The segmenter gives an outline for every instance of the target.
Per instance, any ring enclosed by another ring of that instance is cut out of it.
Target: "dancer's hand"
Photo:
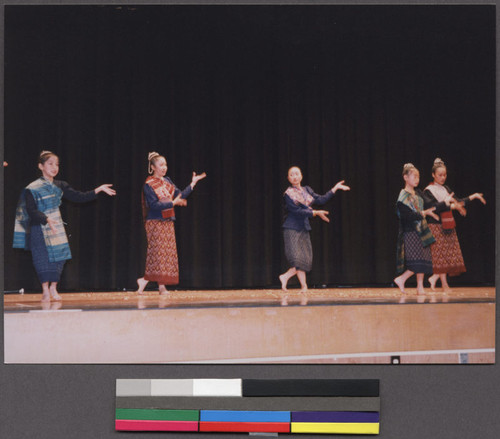
[[[318,216],[324,221],[328,223],[330,222],[330,221],[327,215],[329,214],[329,212],[324,210],[313,210],[313,216]]]
[[[57,221],[51,218],[47,217],[47,224],[50,228],[53,233],[56,233],[56,227]]]
[[[206,173],[204,172],[201,174],[197,175],[196,172],[193,172],[192,180],[191,185],[192,189],[196,185],[198,181],[206,177]]]
[[[349,191],[350,189],[350,187],[343,184],[345,181],[346,180],[341,180],[343,181],[340,181],[331,189],[334,194],[337,190]]]
[[[444,201],[447,206],[451,206],[449,205],[453,202],[457,203],[456,202],[456,200],[454,198],[454,193],[452,192],[445,197],[443,201]]]
[[[467,213],[467,212],[464,206],[464,202],[455,202],[451,204],[451,206],[453,210],[457,210],[460,214],[461,215],[465,217]]]
[[[181,199],[182,195],[183,194],[179,194],[172,202],[174,206],[187,206],[187,200],[186,200],[182,198]]]
[[[476,194],[472,194],[469,198],[471,200],[477,199],[481,201],[484,204],[486,204],[486,202],[484,198],[482,193],[474,193]]]
[[[436,208],[437,207],[433,207],[423,211],[424,218],[427,216],[431,216],[435,219],[439,221],[439,219],[440,219],[438,215],[434,213],[434,211]]]
[[[112,196],[116,195],[116,191],[115,190],[111,188],[112,184],[103,184],[95,189],[95,193],[97,194],[100,192],[104,192],[109,195]]]

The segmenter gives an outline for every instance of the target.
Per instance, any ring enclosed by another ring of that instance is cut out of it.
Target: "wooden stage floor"
[[[495,301],[495,287],[463,287],[454,289],[452,293],[444,293],[438,289],[434,292],[428,290],[426,295],[418,296],[415,289],[408,288],[406,295],[401,294],[397,288],[335,288],[313,289],[302,295],[297,289],[291,289],[286,293],[279,289],[239,290],[186,290],[170,291],[168,295],[161,296],[157,291],[145,291],[143,295],[132,292],[93,292],[61,293],[62,302],[41,303],[41,294],[4,294],[4,312],[26,312],[32,310],[77,309],[86,310],[103,310],[177,308],[249,307],[300,306],[389,304],[486,303]]]
[[[408,294],[402,295],[397,288],[339,288],[311,289],[306,295],[292,289],[285,293],[279,289],[203,291],[179,290],[164,296],[150,290],[140,296],[133,292],[95,292],[63,293],[61,302],[41,303],[41,294],[4,294],[5,363],[322,363],[364,363],[372,364],[393,363],[491,363],[495,362],[495,306],[496,296],[494,287],[461,287],[448,294],[438,291],[417,297],[415,288],[408,288]]]

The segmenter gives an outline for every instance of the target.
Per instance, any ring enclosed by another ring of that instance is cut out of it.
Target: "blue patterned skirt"
[[[49,261],[49,257],[42,230],[40,225],[35,225],[31,227],[30,238],[30,248],[32,255],[33,263],[39,279],[40,283],[49,282],[59,282],[65,261],[51,262]]]
[[[405,264],[405,268],[417,273],[431,274],[433,273],[432,258],[430,246],[426,247],[423,247],[421,238],[416,231],[404,232],[404,244]]]

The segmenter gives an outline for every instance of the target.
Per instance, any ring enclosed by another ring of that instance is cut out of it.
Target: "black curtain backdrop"
[[[389,285],[395,274],[395,255],[398,226],[394,203],[403,184],[401,174],[403,163],[412,162],[421,170],[421,189],[430,181],[433,158],[440,156],[448,165],[448,183],[459,197],[482,191],[489,204],[472,203],[466,218],[457,217],[457,229],[468,272],[450,281],[452,285],[494,284],[495,225],[495,6],[189,6],[5,6],[5,159],[10,164],[4,171],[5,289],[40,290],[29,252],[11,249],[16,202],[23,187],[38,177],[37,156],[43,148],[58,153],[61,165],[59,177],[78,190],[89,190],[103,183],[113,183],[118,193],[115,198],[100,195],[98,200],[81,206],[63,200],[62,213],[68,227],[73,257],[66,265],[59,289],[66,291],[133,289],[144,268],[146,245],[139,198],[147,172],[147,151],[156,150],[167,157],[168,174],[181,189],[190,182],[192,171],[206,171],[209,177],[199,183],[185,208],[176,208],[181,289],[278,287],[278,275],[288,267],[284,256],[281,227],[287,170],[292,164],[301,167],[305,183],[322,194],[343,178],[352,190],[338,193],[326,207],[330,212],[331,224],[312,219],[313,269],[308,278],[310,286]]]

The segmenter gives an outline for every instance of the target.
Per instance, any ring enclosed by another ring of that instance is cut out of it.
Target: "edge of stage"
[[[41,294],[4,294],[4,309],[5,363],[88,363],[93,364],[152,363],[347,363],[355,364],[495,363],[495,309],[496,295],[494,287],[459,287],[448,293],[438,291],[419,296],[414,288],[409,288],[404,296],[395,288],[336,288],[312,289],[303,295],[293,288],[286,293],[278,289],[203,291],[172,291],[166,296],[149,290],[142,295],[132,292],[93,292],[63,293],[61,302],[41,303]]]

